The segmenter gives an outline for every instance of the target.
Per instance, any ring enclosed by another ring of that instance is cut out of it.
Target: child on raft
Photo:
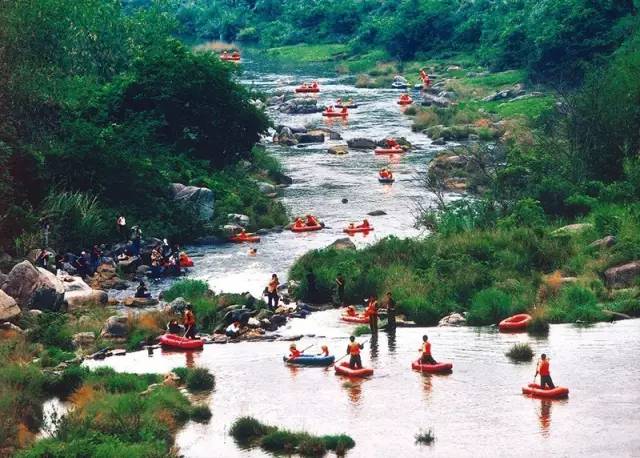
[[[421,353],[420,364],[427,364],[431,365],[438,364],[434,359],[431,354],[431,344],[428,340],[428,336],[423,334],[423,344],[420,349]]]

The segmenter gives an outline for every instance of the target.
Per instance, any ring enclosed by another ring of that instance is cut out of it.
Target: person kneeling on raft
[[[350,305],[346,307],[346,315],[349,316],[353,317],[357,315],[355,307],[352,305]]]
[[[362,365],[360,354],[360,350],[364,348],[364,346],[356,341],[354,336],[350,336],[350,342],[347,348],[347,352],[350,356],[349,368],[354,369],[356,368],[361,369]]]
[[[297,349],[296,344],[292,343],[289,348],[290,350],[289,359],[294,359],[299,357],[302,356],[303,353]]]
[[[420,361],[421,364],[427,364],[431,365],[438,364],[434,359],[431,354],[431,344],[428,340],[428,336],[424,334],[423,339],[423,344],[420,350],[422,353]]]
[[[540,377],[540,385],[542,389],[548,388],[551,389],[556,388],[550,376],[550,371],[549,367],[550,365],[550,361],[544,353],[543,353],[537,365],[536,372],[534,379],[539,373]]]

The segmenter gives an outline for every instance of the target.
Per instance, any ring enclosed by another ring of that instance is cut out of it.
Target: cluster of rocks
[[[360,137],[347,140],[347,144],[349,148],[359,150],[371,150],[377,147],[386,147],[386,138],[381,139],[377,140],[368,138]],[[412,146],[410,142],[406,138],[402,137],[394,138],[402,148],[406,150],[410,149]]]
[[[431,182],[444,190],[454,192],[466,192],[473,186],[477,186],[481,176],[481,170],[478,163],[470,156],[462,154],[456,154],[452,152],[447,152],[436,157],[430,164],[428,170],[428,176]]]
[[[499,101],[503,100],[512,99],[516,97],[520,97],[526,94],[523,84],[519,83],[508,89],[501,90],[494,93],[483,98],[482,101],[484,102]]]
[[[285,101],[284,99],[277,108],[279,112],[289,114],[307,114],[316,113],[324,111],[326,107],[323,105],[318,104],[318,100],[310,97],[296,97]],[[273,97],[270,101],[274,101]]]
[[[291,146],[301,144],[324,143],[326,139],[331,140],[341,140],[341,137],[339,133],[327,128],[320,127],[311,129],[301,126],[287,126],[281,125],[276,128],[276,132],[273,137],[273,141],[280,144]]]

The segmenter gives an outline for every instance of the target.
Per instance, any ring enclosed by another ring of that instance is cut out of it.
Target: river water
[[[369,380],[347,380],[324,368],[289,368],[280,361],[288,346],[287,342],[272,342],[207,345],[202,352],[140,352],[87,363],[91,367],[106,365],[127,373],[166,372],[177,366],[205,366],[216,375],[216,388],[209,400],[213,416],[208,425],[189,423],[177,436],[177,445],[186,457],[267,457],[260,449],[243,450],[226,434],[235,419],[248,414],[264,422],[286,428],[320,434],[349,433],[358,445],[348,455],[353,457],[482,456],[640,456],[640,365],[636,362],[640,349],[640,319],[583,328],[566,325],[553,325],[548,338],[538,340],[519,334],[500,334],[491,329],[458,328],[398,329],[395,335],[382,333],[363,350],[363,363],[374,368],[376,374]],[[399,112],[398,91],[355,89],[348,78],[336,77],[328,67],[291,69],[248,61],[242,82],[269,91],[284,87],[290,90],[302,80],[318,79],[322,89],[319,99],[325,103],[350,95],[362,105],[351,113],[348,122],[327,122],[319,114],[290,116],[273,113],[277,124],[331,126],[345,138],[404,136],[415,145],[411,152],[400,158],[377,157],[371,152],[352,151],[346,156],[331,156],[325,151],[332,142],[302,148],[267,145],[280,159],[295,183],[282,191],[282,199],[292,214],[314,213],[327,223],[326,230],[304,234],[282,233],[263,236],[256,257],[248,257],[244,244],[193,248],[197,265],[191,276],[206,280],[216,291],[261,293],[272,271],[284,279],[292,261],[310,249],[323,247],[343,236],[342,229],[348,222],[361,220],[371,210],[384,210],[388,215],[369,218],[376,229],[367,237],[353,237],[359,247],[390,234],[404,237],[421,235],[413,226],[415,199],[429,199],[419,182],[436,150],[425,136],[410,132],[410,120]],[[529,342],[536,352],[550,355],[554,382],[570,388],[570,398],[562,401],[540,401],[522,396],[520,389],[532,380],[536,363],[514,364],[503,355],[514,342]],[[325,311],[289,323],[278,331],[287,335],[304,334],[298,348],[313,344],[312,353],[325,343],[338,355],[342,354],[353,326],[340,323],[338,311]],[[424,375],[410,370],[425,331],[430,335],[435,359],[453,361],[454,369],[451,375]],[[376,177],[377,169],[391,164],[398,181],[389,187],[378,184]],[[430,446],[415,445],[414,435],[431,427],[437,440]],[[286,77],[293,81],[289,86],[281,83]]]

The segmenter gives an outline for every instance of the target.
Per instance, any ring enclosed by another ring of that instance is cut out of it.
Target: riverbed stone
[[[370,216],[383,216],[388,214],[385,211],[381,210],[373,210],[375,211],[368,212],[367,215]]]
[[[8,321],[12,320],[16,318],[21,314],[21,310],[14,298],[6,294],[4,291],[0,290],[0,321]]]
[[[76,348],[80,348],[90,346],[95,342],[95,336],[93,332],[81,332],[74,334],[72,339],[73,343]]]
[[[229,223],[237,225],[244,227],[250,224],[250,217],[246,215],[242,214],[236,214],[232,213],[227,215],[227,219]]]
[[[438,326],[443,327],[451,327],[462,326],[466,325],[466,318],[462,315],[458,313],[453,313],[444,317],[439,321]]]
[[[367,138],[362,138],[361,137],[352,139],[346,141],[349,148],[356,149],[373,149],[377,146],[377,142],[375,140]]]
[[[617,240],[615,236],[610,235],[600,239],[596,240],[588,245],[590,246],[588,247],[595,248],[607,248],[611,247],[615,244]]]
[[[261,193],[268,195],[271,195],[276,193],[276,188],[273,184],[266,182],[258,182],[256,183]]]
[[[338,239],[328,246],[327,248],[332,248],[336,250],[356,249],[356,247],[354,243],[350,238],[347,237]]]
[[[114,264],[104,263],[97,267],[97,269],[95,274],[90,278],[89,283],[93,289],[104,290],[108,290],[112,289],[121,290],[127,289],[129,286],[128,282],[119,278],[117,274]]]
[[[14,298],[17,304],[22,308],[35,308],[53,311],[58,311],[63,302],[64,288],[61,281],[52,273],[42,268],[37,268],[26,260],[13,267],[2,287],[3,291],[8,295]]]
[[[329,148],[328,151],[329,154],[338,155],[344,155],[349,153],[349,150],[347,145],[336,145]]]
[[[105,324],[101,333],[101,337],[110,338],[122,338],[127,337],[129,329],[128,320],[128,316],[116,315],[108,318]]]
[[[91,289],[87,290],[79,290],[66,292],[64,297],[67,304],[67,311],[72,311],[83,307],[95,305],[106,305],[108,301],[108,296],[106,292],[102,290]]]
[[[607,287],[612,288],[627,288],[635,285],[638,277],[640,274],[640,261],[634,261],[625,264],[609,268],[604,273],[604,275]]]
[[[208,220],[214,215],[215,203],[214,193],[211,189],[204,187],[189,186],[179,183],[172,183],[170,187],[174,201],[183,202],[195,206],[201,219]]]
[[[299,143],[307,144],[308,143],[323,143],[325,140],[325,133],[318,130],[308,131],[309,132],[298,134],[294,134]]]
[[[146,298],[128,297],[123,300],[123,305],[129,307],[134,307],[141,308],[153,306],[157,305],[160,302],[154,298]]]

